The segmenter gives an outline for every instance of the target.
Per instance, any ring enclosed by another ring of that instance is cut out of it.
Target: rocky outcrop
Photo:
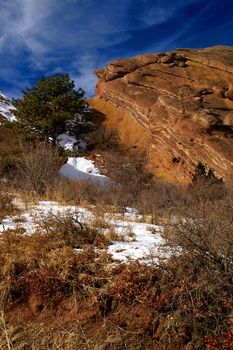
[[[146,140],[147,156],[147,168],[155,174],[173,182],[186,183],[190,182],[196,166],[200,162],[205,165],[207,170],[211,168],[217,177],[222,178],[227,181],[232,179],[233,175],[233,47],[218,46],[200,50],[188,49],[178,49],[173,52],[156,54],[142,55],[127,59],[111,62],[107,68],[97,70],[96,73],[99,79],[97,86],[94,107],[100,110],[104,106],[109,106],[119,114],[124,113],[125,118],[131,118],[128,124],[132,138],[134,134],[134,128],[135,122],[141,131],[141,136]],[[137,136],[134,141],[136,146],[139,140]],[[108,116],[105,112],[106,118],[110,118],[112,113]]]

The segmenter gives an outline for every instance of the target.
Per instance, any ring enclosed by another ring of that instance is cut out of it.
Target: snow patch
[[[21,213],[20,218],[23,222],[17,222],[16,217],[7,217],[2,220],[0,226],[0,232],[3,232],[9,229],[16,229],[17,227],[21,227],[25,229],[25,234],[33,234],[37,230],[38,226],[37,222],[45,220],[48,216],[53,215],[58,215],[62,217],[62,215],[71,214],[79,217],[77,218],[82,222],[87,222],[93,219],[93,215],[91,213],[88,209],[75,206],[71,205],[62,205],[56,202],[50,201],[41,201],[36,205],[32,205],[29,209],[25,210]],[[22,210],[23,204],[19,201],[19,206]]]
[[[98,169],[95,165],[94,162],[83,157],[69,157],[67,163],[62,166],[59,171],[59,174],[71,180],[85,180],[93,182],[103,183],[109,181],[107,177],[103,175],[101,175]],[[74,149],[85,150],[86,148],[86,144],[82,139],[77,140],[74,136],[71,136],[67,133],[63,133],[56,138],[60,146],[65,150],[73,151]]]
[[[111,220],[110,223],[116,232],[127,239],[127,233],[129,229],[134,236],[129,242],[124,242],[116,241],[112,242],[113,244],[108,247],[108,252],[112,255],[113,259],[126,262],[130,259],[132,260],[145,259],[145,257],[148,261],[148,257],[153,254],[154,255],[160,254],[160,248],[163,242],[163,240],[160,234],[163,230],[163,228],[157,225],[152,225],[143,223],[139,223],[124,221],[117,221]]]
[[[0,115],[1,115],[7,119],[7,120],[11,122],[16,120],[16,118],[10,110],[16,110],[16,109],[11,103],[9,99],[1,92],[0,93]]]
[[[68,132],[66,133],[60,134],[57,138],[58,143],[62,149],[71,151],[75,150],[80,150],[82,151],[86,149],[86,143],[85,141],[81,139],[77,139],[73,136],[71,136]]]
[[[77,139],[73,136],[68,135],[67,133],[62,133],[64,134],[60,134],[57,138],[57,140],[60,146],[61,147],[65,150],[69,150],[72,151],[74,150],[74,146],[77,141]]]
[[[95,165],[94,162],[83,157],[69,157],[67,163],[62,166],[59,171],[60,174],[65,177],[71,180],[88,180],[101,183],[107,182],[109,181],[108,177],[105,176],[100,174],[98,169]]]
[[[124,220],[122,221],[118,219],[110,219],[110,214],[106,213],[107,222],[119,235],[124,237],[125,241],[113,241],[106,251],[111,254],[114,260],[126,262],[129,260],[141,260],[145,263],[151,263],[152,259],[149,257],[162,256],[161,247],[164,241],[160,234],[163,230],[163,227],[156,225],[152,225],[144,223],[140,223]],[[74,215],[83,223],[87,223],[88,224],[94,220],[95,216],[89,209],[76,206],[64,205],[60,205],[59,203],[50,201],[42,201],[35,205],[31,206],[31,208],[24,210],[20,217],[21,220],[14,220],[18,217],[8,217],[2,220],[0,227],[0,232],[4,232],[8,229],[14,229],[18,227],[24,228],[26,234],[33,234],[38,229],[38,223],[46,219],[51,214],[62,216],[67,214]]]

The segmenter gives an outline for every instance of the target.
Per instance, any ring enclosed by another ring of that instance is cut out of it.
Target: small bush
[[[11,195],[7,193],[5,189],[0,189],[0,222],[7,216],[11,216],[16,214],[20,211],[18,207],[14,204],[14,197]]]
[[[21,185],[23,188],[36,193],[40,195],[41,194],[45,193],[46,189],[54,183],[58,175],[58,171],[61,165],[62,165],[62,161],[57,150],[47,143],[40,143],[40,144],[28,146],[25,145],[25,147],[22,152],[22,162],[18,164],[18,174]]]
[[[203,349],[206,338],[218,344],[217,349],[221,349],[221,340],[224,333],[229,334],[232,330],[232,326],[230,320],[232,316],[233,306],[233,276],[232,272],[233,262],[233,248],[232,243],[233,221],[233,210],[231,201],[224,200],[217,203],[206,210],[191,218],[187,216],[180,218],[176,217],[169,221],[165,221],[165,229],[164,234],[166,241],[163,251],[171,257],[158,265],[164,272],[163,278],[160,283],[160,287],[167,295],[166,307],[167,309],[166,314],[172,316],[172,322],[169,327],[169,336],[173,337],[178,336],[188,343],[192,344],[193,348],[198,349]],[[187,213],[191,212],[189,207]]]
[[[108,246],[108,240],[100,233],[100,229],[98,227],[91,225],[82,224],[79,213],[78,212],[72,213],[68,212],[62,215],[58,215],[50,213],[46,219],[36,220],[38,227],[42,234],[46,232],[46,237],[52,241],[56,240],[60,242],[60,245],[69,246],[73,248],[79,249],[83,248],[87,245],[92,245],[96,247],[103,248]]]
[[[94,239],[87,229],[83,232],[90,235],[85,238],[85,233],[81,238],[72,240],[69,234],[58,230],[57,232],[37,233],[31,236],[26,236],[20,231],[8,231],[3,234],[0,244],[0,301],[2,307],[7,307],[27,300],[32,295],[36,296],[41,302],[43,306],[59,302],[63,298],[78,293],[84,296],[91,291],[91,286],[94,288],[104,282],[103,274],[106,262],[110,258],[106,255],[103,262],[99,254],[94,252],[93,245],[90,245],[83,250],[76,252],[73,248],[79,242],[79,248],[83,244],[83,240],[94,243],[103,248],[103,240],[97,243],[99,238],[95,235]],[[84,286],[86,282],[89,287]],[[98,283],[98,276],[101,276]],[[104,242],[106,245],[106,238]]]

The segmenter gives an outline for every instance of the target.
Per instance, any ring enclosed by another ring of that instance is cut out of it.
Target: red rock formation
[[[233,47],[219,46],[200,50],[188,49],[178,49],[174,52],[157,54],[141,55],[132,58],[111,62],[107,68],[97,70],[96,73],[99,78],[96,89],[97,96],[90,103],[96,109],[104,111],[107,119],[111,117],[112,113],[106,113],[107,108],[129,119],[128,126],[128,132],[134,140],[135,144],[140,143],[138,130],[134,133],[135,124],[140,128],[143,141],[143,146],[147,148],[147,167],[155,174],[173,182],[188,183],[199,162],[212,169],[217,177],[221,177],[227,181],[233,178]],[[114,127],[118,127],[117,121]]]

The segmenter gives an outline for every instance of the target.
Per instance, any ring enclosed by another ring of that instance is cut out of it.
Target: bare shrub
[[[31,236],[26,236],[20,230],[8,231],[3,234],[0,244],[0,298],[1,308],[16,304],[27,300],[32,294],[41,300],[42,310],[46,305],[51,304],[76,293],[83,295],[90,294],[91,290],[91,286],[95,287],[95,283],[100,277],[99,286],[104,282],[104,272],[106,264],[109,258],[107,255],[103,257],[94,251],[94,245],[103,248],[103,244],[106,244],[106,238],[98,242],[98,234],[94,236],[86,229],[82,235],[78,230],[79,238],[77,232],[73,232],[73,236],[67,231],[63,232],[62,229],[45,233],[37,232]],[[78,246],[86,249],[76,252],[73,248]]]
[[[231,330],[230,320],[233,312],[233,247],[232,243],[233,221],[233,203],[229,200],[216,202],[209,208],[194,217],[173,217],[171,221],[166,220],[164,224],[165,228],[164,234],[166,241],[163,251],[171,257],[158,265],[164,273],[159,285],[166,294],[166,307],[163,315],[169,315],[172,320],[168,328],[167,338],[178,336],[185,342],[190,343],[194,349],[204,349],[206,339],[215,343],[214,349],[221,349],[220,345],[225,334],[230,334]],[[186,213],[191,213],[189,208]]]
[[[91,225],[83,224],[80,217],[79,212],[73,213],[68,212],[62,215],[50,213],[45,220],[43,217],[42,220],[35,220],[42,234],[46,232],[46,236],[51,242],[55,241],[59,242],[59,246],[69,246],[73,248],[79,249],[83,248],[88,245],[92,245],[96,247],[103,248],[108,246],[108,240],[101,234],[100,229],[92,224]]]
[[[51,186],[54,182],[58,174],[58,171],[62,163],[58,150],[54,148],[49,144],[44,142],[36,145],[26,146],[25,147],[22,152],[22,162],[18,166],[18,172],[22,185],[27,189],[35,192],[39,194],[45,193],[47,187]]]
[[[118,233],[113,227],[111,227],[106,231],[105,236],[111,241],[116,241],[125,242],[125,235],[123,234]]]
[[[130,161],[124,157],[118,155],[118,153],[110,152],[108,164],[108,171],[113,181],[103,185],[87,181],[69,181],[65,179],[59,179],[53,187],[48,189],[46,194],[49,199],[57,200],[60,202],[76,204],[85,206],[92,205],[97,206],[98,210],[102,207],[111,211],[111,207],[119,211],[124,215],[127,207],[132,207],[138,209],[140,213],[147,217],[151,218],[150,223],[158,223],[158,220],[163,214],[174,213],[179,206],[182,207],[187,199],[183,189],[162,182],[152,178],[151,174],[146,172],[143,164],[133,157]]]
[[[109,192],[109,186],[107,185],[102,186],[98,183],[93,182],[89,181],[70,181],[63,178],[59,178],[52,187],[48,188],[45,194],[47,198],[55,200],[59,202],[85,206],[102,204],[104,205],[106,199],[106,205]]]
[[[89,148],[93,148],[98,151],[103,151],[105,150],[110,151],[108,150],[119,148],[119,138],[118,131],[115,129],[107,129],[101,126],[96,129],[96,130],[89,134],[89,140],[88,145],[89,143]]]
[[[97,237],[81,228],[79,217],[70,219],[70,214],[65,218],[50,216],[41,230],[30,236],[26,236],[19,232],[5,232],[0,242],[0,297],[1,306],[13,308],[28,305],[29,310],[33,306],[34,318],[32,323],[18,320],[21,327],[15,344],[20,345],[20,339],[24,339],[29,349],[40,348],[41,344],[54,350],[58,345],[65,349],[76,349],[101,348],[102,344],[114,349],[170,349],[179,348],[200,350],[231,350],[232,304],[232,253],[231,236],[233,219],[232,202],[223,201],[221,207],[211,207],[208,215],[191,218],[177,217],[165,222],[166,251],[169,251],[170,258],[147,266],[136,261],[128,264],[110,264],[111,260],[108,256],[97,253],[94,249]],[[4,317],[0,322],[0,342],[6,346],[6,337],[11,342],[14,336],[7,321]],[[108,337],[115,339],[120,330],[121,336],[129,341],[112,343],[107,341]],[[67,316],[67,309],[72,296],[74,313]],[[51,307],[61,313],[57,318],[48,313]],[[66,321],[60,329],[57,322],[63,314]],[[49,320],[41,326],[42,310]],[[78,246],[84,249],[77,252],[73,248]],[[97,233],[106,225],[100,224]],[[78,323],[79,327],[74,327],[76,316]],[[32,296],[36,302],[31,306]],[[62,333],[64,329],[73,334]],[[57,320],[50,325],[51,319]]]
[[[148,186],[144,186],[141,192],[137,203],[137,207],[142,214],[151,216],[150,217],[152,224],[159,224],[164,217],[168,217],[175,214],[179,208],[186,206],[187,197],[183,189],[183,188],[162,182],[162,181],[155,179]]]
[[[18,207],[14,204],[14,197],[6,192],[6,189],[0,189],[0,222],[7,216],[15,215],[16,214],[20,211]]]

